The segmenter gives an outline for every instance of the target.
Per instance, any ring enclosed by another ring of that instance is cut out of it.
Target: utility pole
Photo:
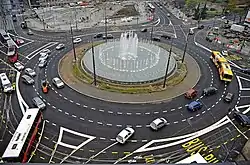
[[[104,7],[104,11],[105,23],[105,33],[106,39],[105,37],[105,42],[107,42],[107,23],[106,10],[106,3]]]
[[[167,75],[169,67],[170,60],[172,51],[172,47],[173,39],[171,39],[171,45],[169,53],[168,62],[167,60],[167,65],[164,78],[163,87],[164,89],[166,85]]]
[[[97,85],[96,78],[96,71],[95,60],[94,49],[93,40],[93,36],[91,36],[92,48],[92,57],[93,67],[94,81],[94,85],[96,86]]]
[[[76,62],[77,58],[76,60],[76,55],[75,48],[73,40],[74,40],[73,37],[73,32],[71,24],[70,25],[71,36],[72,44],[73,52],[74,58],[74,62]]]
[[[189,32],[188,35],[187,35],[185,44],[184,51],[182,58],[182,62],[183,64],[184,60],[186,52],[188,41]]]

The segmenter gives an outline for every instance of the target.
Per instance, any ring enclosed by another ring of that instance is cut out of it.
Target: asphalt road
[[[246,105],[250,102],[243,96],[249,94],[238,85],[237,77],[227,86],[219,80],[217,71],[213,64],[209,58],[209,52],[195,45],[194,40],[195,35],[188,37],[188,43],[187,52],[195,58],[199,65],[202,73],[201,78],[195,88],[199,91],[198,97],[204,105],[201,110],[193,113],[188,112],[185,107],[190,101],[181,96],[177,97],[166,103],[156,104],[125,104],[111,103],[90,98],[77,93],[66,86],[62,89],[57,89],[52,85],[48,94],[43,94],[41,90],[40,81],[46,77],[50,83],[52,78],[58,76],[57,69],[59,59],[66,53],[70,51],[72,47],[69,33],[54,33],[34,31],[34,35],[29,36],[25,30],[20,29],[18,24],[16,24],[16,33],[32,41],[19,49],[21,55],[18,59],[26,65],[24,66],[33,68],[37,74],[34,86],[30,86],[20,83],[20,89],[24,99],[30,107],[33,107],[31,99],[38,95],[47,103],[47,109],[43,112],[45,125],[41,141],[31,162],[39,162],[44,163],[53,162],[60,163],[62,159],[66,158],[65,162],[72,163],[78,162],[99,163],[101,162],[112,163],[128,154],[136,150],[152,140],[168,138],[179,136],[196,132],[207,127],[223,118],[228,112],[228,108],[238,107]],[[225,150],[233,145],[238,146],[245,141],[241,132],[245,132],[246,136],[249,136],[248,129],[240,127],[236,122],[236,127],[231,123],[227,123],[221,127],[199,137],[209,149],[214,149],[213,152],[221,162],[225,156]],[[173,39],[174,46],[183,50],[185,44],[185,40],[190,26],[182,25],[180,20],[176,19],[173,15],[167,17],[168,12],[165,8],[161,9],[156,7],[157,14],[163,21],[153,30],[160,31],[166,31],[174,35],[178,38]],[[131,159],[144,163],[148,161],[157,162],[166,157],[171,162],[175,162],[182,158],[181,156],[187,156],[188,152],[180,145],[184,144],[179,141],[178,145],[171,145],[162,149],[133,154],[127,157],[125,162]],[[126,126],[132,126],[136,131],[134,136],[124,145],[120,145],[116,143],[115,138],[118,132]],[[39,48],[48,46],[51,51],[48,64],[45,68],[39,68],[37,64],[39,56]],[[156,132],[149,129],[148,124],[157,117],[165,117],[169,124],[164,128]],[[203,97],[201,94],[202,89],[210,86],[215,86],[219,89],[216,95],[209,97]],[[12,96],[12,107],[15,118],[11,119],[12,122],[20,120],[21,112],[18,108],[16,97]],[[104,31],[100,28],[83,33],[75,32],[82,39],[82,43],[91,41],[89,33],[98,33]],[[78,146],[90,138],[94,138],[78,150],[68,157],[73,149],[63,143]],[[223,102],[223,98],[227,92],[233,92],[235,95],[233,102],[229,104]],[[63,43],[67,46],[59,51],[55,50],[56,43]],[[150,34],[138,32],[139,38],[150,38]],[[62,143],[57,141],[60,136],[60,131],[64,129]],[[119,38],[121,32],[108,32],[113,34],[115,38]],[[250,86],[250,82],[242,80],[246,88]],[[13,133],[18,122],[16,122],[13,129],[6,129]],[[11,136],[6,134],[4,141],[7,142]],[[160,146],[167,142],[161,142],[153,146]],[[248,77],[238,72],[236,76]],[[131,26],[139,31],[142,27]],[[122,26],[115,31],[124,30]],[[170,43],[168,39],[161,42]],[[5,143],[1,142],[0,145],[4,147]],[[151,155],[150,159],[145,157],[149,155]],[[144,26],[148,29],[152,26]],[[2,126],[0,132],[4,131]],[[233,140],[237,140],[236,145]],[[179,157],[174,155],[179,153]],[[231,114],[228,115],[232,118]]]

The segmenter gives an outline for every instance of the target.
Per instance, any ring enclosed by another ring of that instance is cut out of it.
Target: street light
[[[96,80],[96,71],[95,62],[94,49],[93,41],[93,37],[91,35],[92,49],[92,57],[93,67],[94,81],[94,85],[96,86],[97,85]]]
[[[70,29],[71,35],[72,45],[74,58],[74,62],[76,62],[77,58],[76,60],[76,55],[74,43],[73,34],[72,26],[70,24]]]
[[[172,47],[173,39],[171,39],[171,45],[170,49],[169,54],[167,65],[164,78],[163,87],[164,89],[166,85],[167,75],[169,67],[170,59],[172,51]]]
[[[189,32],[187,36],[186,35],[186,40],[185,44],[184,51],[182,58],[182,62],[183,64],[184,60],[186,52],[188,41]]]

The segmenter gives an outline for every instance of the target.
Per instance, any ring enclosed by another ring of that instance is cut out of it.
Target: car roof
[[[192,88],[190,89],[185,93],[192,94],[194,92],[196,92],[196,90]]]
[[[34,97],[33,100],[35,100],[37,102],[38,101],[42,102],[41,98],[39,97]]]
[[[189,106],[193,106],[192,107],[201,103],[197,101],[192,101],[189,105]]]
[[[160,119],[162,118],[158,118],[154,120],[153,123],[155,123],[157,126],[158,124],[164,122]]]
[[[124,137],[128,134],[129,134],[128,130],[133,132],[133,129],[131,128],[126,128],[122,130],[118,135],[122,137]]]
[[[27,75],[22,75],[22,78],[26,78],[24,79],[29,78],[31,79],[31,77]]]
[[[233,96],[233,94],[231,93],[227,93],[228,98],[229,97]]]

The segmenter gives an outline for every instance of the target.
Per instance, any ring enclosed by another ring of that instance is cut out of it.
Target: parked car
[[[210,87],[203,89],[203,94],[206,96],[212,95],[217,93],[218,89],[217,91],[217,88],[213,87]]]
[[[30,75],[28,76],[35,77],[36,75],[36,74],[34,70],[30,68],[26,68],[25,70],[25,74]]]
[[[229,55],[227,50],[222,50],[221,54],[224,56],[228,56]]]
[[[171,39],[171,36],[165,35],[166,34],[160,36],[163,38],[166,39]]]
[[[56,47],[56,50],[60,50],[64,48],[65,46],[65,45],[61,43],[62,44],[58,44]]]
[[[75,38],[73,41],[74,44],[77,44],[81,42],[83,40],[80,38]]]
[[[142,30],[141,28],[141,32],[147,32],[147,28],[143,28]]]
[[[15,62],[17,63],[14,63],[14,67],[19,71],[23,70],[24,69],[24,65],[19,62]]]
[[[103,36],[103,34],[101,33],[94,35],[94,38],[102,38]]]
[[[47,64],[47,60],[43,60],[39,61],[38,67],[39,66],[41,68],[45,67]]]
[[[41,79],[41,84],[42,92],[44,93],[48,93],[49,88],[49,84],[47,80],[43,79],[42,81]]]
[[[27,33],[29,35],[33,35],[34,33],[29,29]]]
[[[160,37],[153,37],[152,40],[155,41],[160,42],[161,41]]]
[[[186,92],[184,96],[189,99],[191,99],[196,97],[198,92],[196,91],[198,90],[196,90],[192,88],[190,89]]]
[[[51,50],[49,49],[43,49],[40,53],[40,54],[43,53],[50,54],[51,52]]]
[[[64,87],[64,83],[57,77],[56,77],[52,79],[52,83],[58,88],[63,88]]]
[[[29,76],[28,75],[24,75],[21,77],[23,82],[29,85],[30,85],[34,84],[34,80]]]
[[[45,103],[38,97],[34,97],[32,100],[33,104],[38,108],[41,110],[45,109],[46,107]]]
[[[135,132],[133,128],[129,127],[128,127],[124,129],[117,135],[116,139],[119,143],[124,144],[134,133]]]
[[[157,130],[163,127],[167,124],[167,120],[164,118],[158,118],[154,120],[150,123],[150,127],[154,130]]]
[[[229,103],[232,102],[233,98],[234,98],[234,94],[233,93],[229,93],[229,91],[225,97],[224,96],[224,101]]]
[[[192,102],[188,104],[187,109],[190,111],[196,111],[202,108],[203,104],[201,102],[197,101],[192,101]]]
[[[204,29],[204,24],[203,26],[202,24],[198,26],[198,29]]]
[[[47,60],[48,58],[48,54],[46,53],[40,53],[39,61],[43,60]]]
[[[233,115],[236,121],[240,123],[239,124],[242,126],[245,126],[250,127],[250,120],[249,116],[243,114],[239,112],[234,112]]]
[[[107,39],[113,39],[114,38],[112,34],[108,34],[107,37]]]

